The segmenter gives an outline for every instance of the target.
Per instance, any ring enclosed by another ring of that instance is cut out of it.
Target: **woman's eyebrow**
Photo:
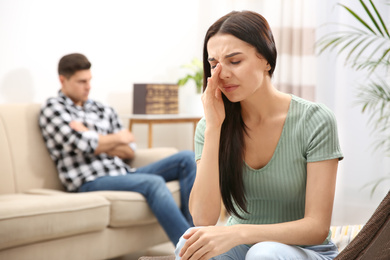
[[[230,54],[229,54],[225,56],[225,58],[229,58],[243,53],[239,52],[235,52]]]
[[[231,53],[225,56],[225,58],[230,58],[237,55],[242,54],[241,52],[235,52]],[[209,60],[207,61],[215,61],[215,58],[211,57],[207,59]]]

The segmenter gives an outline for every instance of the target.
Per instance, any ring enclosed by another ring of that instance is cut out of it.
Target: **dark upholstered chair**
[[[372,216],[357,235],[340,253],[334,260],[353,260],[390,260],[390,190]]]

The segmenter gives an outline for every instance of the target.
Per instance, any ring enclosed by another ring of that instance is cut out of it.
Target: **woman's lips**
[[[238,88],[238,85],[224,85],[223,88],[224,91],[227,92],[231,92]]]

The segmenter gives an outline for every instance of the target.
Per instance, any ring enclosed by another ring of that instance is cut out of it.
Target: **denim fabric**
[[[141,193],[145,198],[154,214],[172,242],[176,244],[183,233],[193,225],[191,216],[188,207],[188,201],[190,192],[195,178],[196,170],[196,164],[194,160],[194,153],[191,151],[181,151],[171,156],[146,166],[138,168],[135,171],[122,176],[105,176],[84,184],[80,187],[79,191],[84,192],[104,190],[127,191],[132,191]],[[166,182],[179,179],[180,187],[181,209],[179,209],[166,185]]]
[[[224,260],[228,259],[233,260],[259,260],[257,259],[266,260],[333,260],[338,254],[338,248],[332,243],[324,245],[319,245],[304,247],[288,245],[276,242],[261,242],[252,246],[246,245],[240,245],[233,248],[225,253],[212,258],[214,260]],[[186,241],[183,237],[181,237],[175,251],[176,260],[180,260],[179,253],[181,249]]]

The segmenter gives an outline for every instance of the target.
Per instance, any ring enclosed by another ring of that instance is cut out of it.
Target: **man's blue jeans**
[[[139,168],[135,171],[122,176],[105,176],[84,184],[80,187],[79,191],[83,192],[104,190],[127,191],[132,191],[141,193],[146,199],[151,209],[169,237],[175,246],[183,233],[191,226],[193,226],[192,218],[189,212],[188,205],[189,196],[194,182],[196,171],[196,164],[194,158],[194,153],[191,151],[181,151],[176,154],[146,166]],[[166,185],[166,181],[179,180],[180,186],[181,209],[179,209]]]

